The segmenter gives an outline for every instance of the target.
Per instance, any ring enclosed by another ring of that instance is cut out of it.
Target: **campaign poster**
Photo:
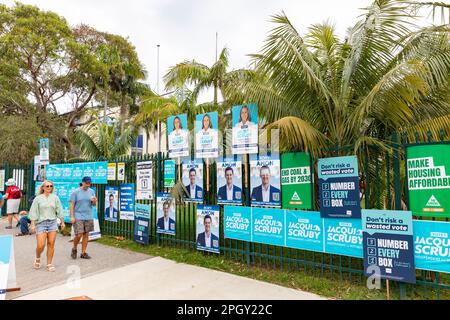
[[[153,200],[153,161],[146,161],[144,162],[138,162],[136,165],[136,176],[137,182],[136,180],[137,190],[137,200]]]
[[[94,178],[93,180],[95,169],[95,163],[91,162],[86,162],[88,163],[83,163],[83,177],[88,176],[86,177],[91,177],[93,184],[94,182]]]
[[[251,206],[260,206],[281,207],[280,175],[281,176],[279,154],[273,154],[269,156],[263,155],[250,155],[250,175],[251,197]]]
[[[189,140],[189,132],[187,120],[187,114],[179,114],[181,115],[172,116],[168,118],[167,123],[168,141],[168,145],[169,157],[172,158],[184,157],[189,156],[190,147]]]
[[[90,232],[89,233],[88,237],[89,241],[95,240],[101,238],[101,233],[98,215],[98,202],[97,205],[93,206],[92,209],[92,213],[94,226],[94,230]],[[94,192],[95,196],[97,194],[96,191],[96,187],[91,187],[91,188]]]
[[[49,164],[49,139],[47,138],[40,138],[39,146],[40,152],[39,157],[40,155],[40,161],[42,165],[46,165]]]
[[[13,237],[10,235],[0,235],[0,300],[5,300],[6,296],[6,289],[11,288],[17,287],[15,266],[14,253]]]
[[[108,176],[108,164],[109,163],[101,161],[103,162],[95,162],[94,170],[94,174],[92,178],[92,182],[96,184],[107,184]]]
[[[381,278],[401,282],[416,283],[416,276],[414,258],[413,235],[412,212],[408,211],[380,210],[362,210],[363,245],[365,274],[369,276],[373,274],[373,265],[379,268],[379,274]],[[368,272],[369,268],[372,272]]]
[[[296,153],[286,153],[281,155],[281,175],[282,207],[288,209],[313,209],[313,173],[310,154],[303,152]]]
[[[450,273],[450,222],[417,220],[413,220],[414,247],[415,253],[415,265],[417,269],[428,270],[438,272]]]
[[[242,164],[241,160],[237,160],[237,161],[233,158],[222,158],[220,162],[217,162],[217,186],[218,204],[227,204],[242,205],[243,198],[242,185]]]
[[[120,184],[120,219],[123,220],[134,220],[135,204],[135,187],[134,183],[130,183],[126,184]]]
[[[176,168],[175,161],[173,160],[165,160],[164,163],[164,188],[170,188],[174,187],[175,183],[176,175]]]
[[[204,195],[203,194],[203,160],[195,160],[193,161],[187,161],[182,164],[182,181],[187,193],[185,200],[191,202],[202,203]]]
[[[197,250],[211,252],[216,253],[220,253],[219,233],[220,215],[220,206],[214,206],[198,205],[197,210],[196,238]]]
[[[116,180],[117,172],[117,167],[116,163],[108,163],[107,172],[107,180],[114,181]]]
[[[73,164],[72,165],[72,177],[70,181],[81,182],[81,181],[84,176],[84,164],[82,163],[75,163]]]
[[[137,203],[136,202],[135,209],[134,234],[134,241],[144,245],[148,245],[149,241],[149,234],[150,216],[151,206],[143,204]]]
[[[440,217],[450,217],[450,144],[432,144],[434,145],[411,146],[406,149],[407,176],[408,178],[407,182],[409,194],[408,203],[409,201],[409,209],[417,216]]]
[[[171,198],[170,193],[157,193],[157,215],[156,232],[159,233],[171,235],[175,235],[176,231],[176,223],[175,204],[175,200]]]
[[[258,106],[255,104],[248,104],[246,105],[240,105],[232,107],[232,154],[253,154],[258,153]]]
[[[320,207],[321,217],[326,218],[361,218],[361,213],[359,187],[358,161],[356,156],[346,156],[344,157],[323,158],[318,160],[318,173],[319,187]]]
[[[119,205],[119,188],[116,186],[106,186],[105,189],[104,219],[107,221],[117,222],[118,221]]]
[[[72,181],[72,165],[70,164],[62,164],[60,165],[61,175],[61,181]]]
[[[286,246],[292,248],[317,252],[324,252],[324,245],[323,241],[324,233],[323,218],[320,217],[320,212],[304,211],[290,210],[286,210]]]
[[[125,163],[122,162],[117,164],[117,180],[120,181],[125,181]]]
[[[327,253],[349,256],[359,258],[363,258],[363,240],[361,219],[350,219],[346,218],[338,219],[332,219],[326,218],[324,221],[324,230],[325,234],[324,245],[324,252]]]
[[[39,155],[38,155],[34,157],[34,181],[43,181],[45,177],[45,166],[41,164]],[[0,191],[4,191],[1,189],[1,185],[0,187]],[[0,179],[1,180],[1,177]],[[0,182],[1,184],[1,181]]]
[[[224,206],[224,237],[226,238],[247,241],[252,242],[252,229],[251,222],[252,224],[251,212],[252,208],[248,207],[230,206]]]
[[[254,242],[272,245],[285,246],[285,211],[280,209],[262,208],[252,208],[252,241]]]
[[[195,158],[214,158],[218,157],[219,150],[218,143],[218,112],[209,112],[211,113],[200,114],[196,116],[195,127]]]

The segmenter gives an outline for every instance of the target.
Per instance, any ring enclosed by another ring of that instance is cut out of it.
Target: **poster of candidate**
[[[210,113],[200,114],[196,116],[195,129],[195,158],[214,158],[218,157],[218,112],[211,112]]]
[[[178,115],[169,117],[167,121],[168,140],[169,158],[175,158],[189,156],[190,145],[189,144],[189,133],[187,121],[187,114]]]
[[[203,202],[203,162],[198,160],[193,161],[189,161],[182,164],[182,181],[187,193],[185,200],[187,201],[200,203]]]
[[[246,105],[233,106],[232,110],[232,154],[251,154],[258,153],[258,108],[256,104],[250,104]]]
[[[273,154],[269,156],[255,155],[251,155],[250,160],[250,174],[251,196],[251,206],[264,206],[281,207],[280,176],[280,160],[278,154]]]
[[[106,186],[105,188],[105,192],[104,219],[107,221],[117,222],[118,220],[118,207],[119,195],[119,191],[117,186]]]
[[[323,158],[318,160],[318,171],[320,206],[321,217],[326,218],[361,218],[361,213],[359,183],[358,161],[356,156],[345,156],[339,157]]]
[[[175,235],[175,223],[176,219],[175,210],[175,200],[171,198],[169,193],[157,193],[157,219],[156,232],[159,233],[167,234],[171,235]]]
[[[210,206],[198,205],[197,210],[196,241],[198,250],[211,252],[216,253],[220,253],[219,236],[220,210],[220,206]]]
[[[217,163],[217,174],[218,204],[229,204],[242,205],[242,164],[241,160],[236,160],[233,158],[222,158],[220,162]]]
[[[45,165],[49,164],[49,139],[47,138],[40,138],[39,148],[40,150],[40,161],[41,165]]]

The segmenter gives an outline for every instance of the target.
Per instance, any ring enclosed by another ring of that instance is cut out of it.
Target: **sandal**
[[[35,258],[34,265],[34,269],[39,269],[41,266],[40,262],[40,258]]]
[[[50,272],[54,272],[56,269],[52,264],[48,264],[47,266],[47,270]]]

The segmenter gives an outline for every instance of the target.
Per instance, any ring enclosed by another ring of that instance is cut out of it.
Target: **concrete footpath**
[[[57,270],[52,273],[45,269],[46,259],[44,254],[41,258],[42,266],[39,271],[32,268],[36,243],[35,236],[14,237],[14,241],[17,283],[21,291],[8,293],[6,299],[44,300],[55,299],[65,299],[81,296],[86,296],[98,300],[112,299],[116,300],[139,299],[155,299],[188,300],[200,299],[211,300],[236,300],[255,299],[286,300],[290,299],[301,300],[322,299],[320,296],[251,279],[209,269],[180,263],[158,257],[154,257],[104,245],[94,242],[89,242],[88,253],[94,258],[90,260],[74,259],[70,258],[71,243],[67,242],[70,238],[59,235],[56,242],[54,264]],[[16,234],[19,229],[5,230],[6,220],[2,219],[0,223],[0,234]]]

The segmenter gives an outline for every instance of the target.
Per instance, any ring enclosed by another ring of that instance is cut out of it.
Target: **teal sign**
[[[92,162],[90,163],[62,164],[54,164],[46,166],[46,179],[55,182],[65,182],[80,183],[83,177],[87,176],[91,177],[93,184],[107,184],[107,172],[108,162]]]
[[[164,188],[172,188],[175,184],[175,180],[176,176],[175,171],[176,171],[175,166],[175,161],[173,160],[165,160],[164,163]]]
[[[286,246],[292,248],[319,252],[323,252],[323,239],[324,235],[323,228],[323,220],[318,212],[292,211],[286,211]]]
[[[278,209],[258,208],[252,208],[252,241],[255,242],[273,245],[281,246],[285,246],[285,210]]]
[[[324,219],[324,227],[325,231],[324,235],[324,252],[329,253],[354,257],[363,258],[363,246],[362,227],[360,219],[351,219],[345,218],[343,219]]]

